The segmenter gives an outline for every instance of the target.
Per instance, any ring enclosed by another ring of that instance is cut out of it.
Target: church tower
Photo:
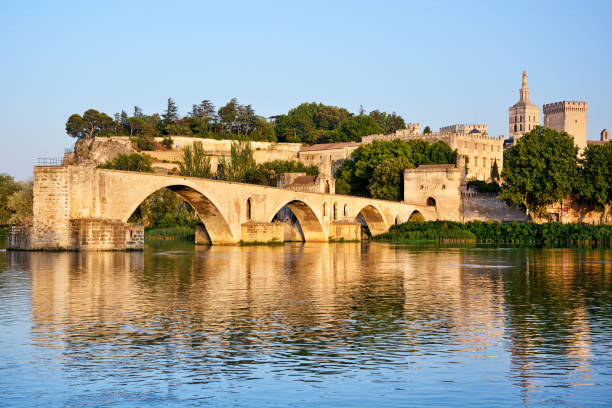
[[[523,71],[522,86],[519,91],[520,95],[520,99],[516,104],[509,108],[509,135],[512,140],[515,145],[517,141],[524,133],[531,131],[535,126],[540,125],[540,110],[538,106],[532,103],[529,99],[529,89],[527,86],[527,76],[525,71]]]

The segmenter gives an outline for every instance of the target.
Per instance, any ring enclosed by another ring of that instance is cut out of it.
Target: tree
[[[549,204],[569,197],[575,185],[578,172],[577,159],[578,148],[574,144],[573,138],[564,132],[559,132],[553,129],[537,126],[535,129],[523,135],[516,144],[504,152],[504,167],[502,173],[504,183],[499,197],[511,206],[523,205],[528,211],[532,211],[539,217],[543,215],[544,208]]]
[[[66,131],[68,135],[78,138],[92,138],[99,133],[107,132],[112,129],[113,123],[113,119],[104,113],[93,109],[89,109],[81,116],[77,114],[71,115],[66,123]]]
[[[173,124],[178,118],[178,109],[175,103],[172,98],[168,98],[167,104],[167,108],[162,116],[162,125],[165,127]]]
[[[141,108],[137,106],[134,106],[134,111],[133,116],[139,118],[144,118],[145,115],[143,113]]]
[[[385,161],[379,164],[374,170],[368,189],[372,197],[380,199],[400,201],[403,200],[403,170],[413,168],[413,164],[405,157],[398,157],[393,159]]]
[[[9,224],[9,222],[12,212],[8,207],[8,201],[11,196],[20,189],[19,183],[15,182],[14,178],[6,174],[0,174],[0,225],[4,225]]]
[[[491,179],[494,180],[498,180],[499,178],[499,170],[496,159],[491,169]]]
[[[131,118],[127,118],[127,122],[130,132],[130,136],[134,136],[133,135],[142,131],[145,126],[145,123],[143,119],[139,117],[129,117]]]
[[[19,184],[19,189],[8,198],[7,204],[7,208],[13,212],[9,219],[9,223],[14,224],[27,224],[31,222],[33,214],[33,184],[32,180],[30,180]]]
[[[256,163],[253,157],[253,151],[250,142],[244,140],[240,140],[236,142],[232,142],[229,161],[222,157],[219,162],[219,167],[217,175],[222,180],[238,182],[246,182],[248,174],[256,170]]]
[[[211,178],[212,174],[210,158],[206,155],[202,143],[197,141],[190,146],[186,146],[183,150],[183,163],[179,163],[179,174],[182,176],[207,178]]]
[[[589,144],[583,153],[583,157],[580,161],[581,167],[576,191],[579,196],[588,201],[592,205],[603,211],[601,220],[605,220],[612,203],[612,143],[607,143],[602,145],[593,145]]]
[[[351,160],[345,160],[342,165],[336,172],[336,189],[340,185],[344,194],[363,196],[371,195],[369,187],[371,183],[375,183],[374,173],[379,164],[398,158],[406,158],[413,168],[423,164],[443,164],[456,163],[457,150],[452,150],[448,145],[442,142],[429,143],[423,140],[411,140],[406,142],[398,139],[390,141],[374,141],[370,144],[362,145],[353,152]],[[389,173],[381,169],[378,173],[382,176]],[[382,185],[383,181],[380,181],[378,185]]]
[[[237,108],[238,102],[236,98],[234,98],[224,106],[219,109],[218,114],[226,129],[226,131],[231,132],[235,121],[237,117]]]
[[[426,126],[423,131],[423,134],[428,134],[432,133],[432,132],[429,126]]]
[[[381,128],[384,134],[389,134],[394,133],[398,130],[407,128],[405,122],[403,118],[394,112],[392,114],[388,114],[385,112],[380,112],[379,110],[375,110],[370,112],[369,116],[373,118],[377,122]]]
[[[382,132],[381,128],[375,120],[369,116],[362,115],[346,118],[340,125],[338,129],[338,139],[330,137],[330,141],[338,142],[361,141],[361,137]]]
[[[151,160],[149,156],[133,153],[131,154],[120,154],[111,160],[99,165],[98,168],[105,169],[110,169],[141,172],[153,172]]]

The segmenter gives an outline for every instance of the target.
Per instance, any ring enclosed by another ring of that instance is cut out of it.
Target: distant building
[[[441,133],[446,132],[451,132],[459,134],[469,134],[473,130],[478,130],[482,134],[488,134],[488,126],[485,124],[455,124],[453,125],[445,126],[439,129]]]
[[[530,131],[540,124],[540,110],[538,106],[532,103],[529,99],[529,89],[527,86],[527,76],[525,70],[523,73],[522,86],[519,92],[520,96],[520,100],[509,109],[509,135],[513,142],[513,144],[516,144],[517,140],[525,133]]]
[[[599,141],[593,140],[587,140],[587,145],[592,145],[590,144],[597,145],[602,145],[610,142],[610,134],[608,130],[607,129],[603,129],[600,134],[600,139]]]
[[[564,131],[573,136],[575,145],[582,151],[587,146],[587,120],[588,102],[578,101],[562,101],[543,105],[544,119],[544,126],[555,129],[559,131]]]

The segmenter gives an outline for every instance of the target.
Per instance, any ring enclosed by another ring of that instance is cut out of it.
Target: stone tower
[[[540,110],[538,106],[532,103],[529,99],[529,89],[526,82],[527,76],[524,70],[523,73],[522,86],[519,91],[520,95],[520,99],[516,104],[509,108],[509,135],[513,142],[514,145],[520,137],[525,133],[530,131],[536,126],[540,124]]]
[[[600,141],[603,142],[609,142],[610,140],[610,135],[608,130],[604,128],[600,134]]]
[[[562,101],[543,105],[544,119],[544,126],[555,129],[559,131],[564,131],[573,136],[575,145],[579,147],[580,151],[585,150],[587,143],[587,137],[586,133],[587,121],[588,102],[572,101]]]

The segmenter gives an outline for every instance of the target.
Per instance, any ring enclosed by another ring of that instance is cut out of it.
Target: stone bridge
[[[361,238],[361,225],[365,223],[372,235],[386,232],[390,225],[404,222],[417,210],[428,220],[438,219],[436,207],[409,205],[404,203],[343,195],[305,192],[264,186],[188,177],[110,170],[76,166],[39,166],[34,168],[34,214],[32,227],[26,230],[15,229],[9,236],[8,246],[15,249],[81,249],[102,250],[143,249],[143,228],[129,224],[128,220],[140,204],[151,194],[165,187],[172,190],[192,205],[205,227],[206,239],[213,244],[229,245],[241,242],[283,240],[284,224],[272,221],[283,208],[288,207],[298,220],[302,239],[306,241],[357,240]]]

